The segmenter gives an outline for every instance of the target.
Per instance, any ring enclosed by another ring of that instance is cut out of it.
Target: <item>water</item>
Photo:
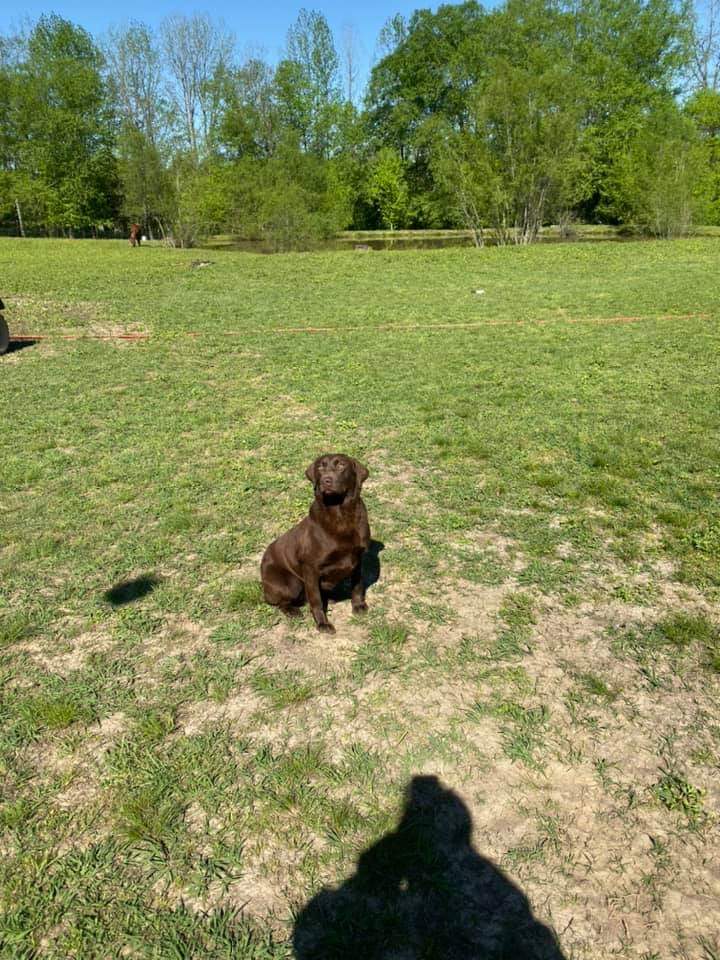
[[[368,250],[390,250],[394,251],[474,247],[473,238],[462,233],[438,236],[428,236],[418,231],[416,236],[405,234],[395,237],[383,236],[358,238],[347,236],[343,236],[324,241],[318,241],[302,249],[359,251]],[[579,233],[564,237],[556,233],[540,235],[536,241],[543,244],[589,242],[625,241],[640,238],[615,232],[606,232],[595,231],[586,233]],[[230,249],[258,253],[271,253],[280,252],[273,246],[262,240],[239,240],[216,242],[210,240],[201,245],[208,249]],[[485,246],[498,246],[497,241],[491,238],[485,241]]]

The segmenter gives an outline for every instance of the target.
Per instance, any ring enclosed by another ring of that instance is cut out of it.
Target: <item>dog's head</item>
[[[367,468],[355,459],[342,454],[324,454],[315,459],[306,471],[306,475],[313,485],[316,497],[326,505],[334,505],[359,497],[362,485],[369,475]]]

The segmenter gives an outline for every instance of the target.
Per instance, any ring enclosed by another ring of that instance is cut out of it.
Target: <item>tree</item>
[[[692,81],[695,87],[700,90],[707,89],[717,91],[720,87],[720,0],[705,0],[695,8],[693,20],[692,51],[690,70]]]
[[[41,17],[28,37],[26,56],[18,66],[14,97],[17,132],[15,187],[32,221],[43,224],[50,230],[61,229],[71,234],[77,230],[103,228],[110,225],[116,217],[119,203],[117,173],[114,155],[113,122],[105,83],[102,75],[103,61],[99,49],[84,30],[55,15]]]
[[[0,116],[3,120],[0,124],[0,221],[10,221],[17,217],[15,180],[14,173],[17,167],[19,142],[18,119],[18,58],[23,45],[20,37],[0,37]]]
[[[673,105],[653,115],[630,142],[624,154],[614,163],[608,183],[613,206],[619,220],[636,225],[657,237],[667,238],[687,234],[703,208],[705,199],[699,189],[703,184],[702,166],[704,158],[694,135],[692,123]]]
[[[396,152],[387,147],[381,149],[374,159],[367,188],[369,198],[376,206],[383,225],[390,230],[395,230],[405,225],[409,214],[409,195],[402,160]]]
[[[165,19],[161,26],[161,35],[168,66],[174,85],[174,95],[184,120],[184,140],[193,157],[198,160],[206,153],[222,107],[234,41],[231,35],[221,23],[215,24],[206,14],[187,17],[177,14]]]
[[[698,191],[706,197],[707,204],[704,211],[704,222],[715,225],[720,225],[720,91],[707,88],[695,92],[685,104],[685,113],[693,122],[699,141],[699,148],[702,158],[700,170],[701,180]]]
[[[380,30],[376,44],[375,57],[381,59],[394,52],[407,37],[408,27],[407,22],[403,15],[398,13],[387,19]]]
[[[116,109],[121,116],[142,132],[149,143],[157,147],[168,129],[168,114],[167,91],[163,71],[162,55],[154,36],[146,25],[138,22],[132,22],[122,30],[111,30],[105,50],[105,57],[116,100]]]
[[[236,158],[247,156],[267,159],[275,154],[282,135],[282,120],[277,102],[276,79],[273,69],[259,58],[251,58],[231,74],[230,87],[218,135],[219,146]]]
[[[359,80],[360,72],[361,43],[353,24],[346,23],[343,27],[342,38],[342,70],[345,90],[344,90],[346,102],[355,105],[358,95]]]
[[[403,158],[411,160],[416,143],[417,134],[428,119],[439,116],[444,118],[454,127],[461,127],[465,121],[468,95],[480,78],[485,14],[474,0],[456,5],[441,5],[434,14],[429,10],[416,10],[406,26],[402,18],[394,18],[383,30],[392,36],[385,41],[393,48],[372,70],[367,97],[368,119],[371,135],[379,144],[395,147]]]
[[[304,152],[312,152],[318,147],[316,126],[317,116],[314,105],[315,99],[309,78],[299,62],[289,59],[284,59],[278,64],[274,79],[275,93],[281,126],[285,134],[284,139],[293,138]]]
[[[325,17],[317,11],[309,11],[302,8],[294,25],[288,31],[286,60],[278,66],[278,94],[300,132],[304,148],[320,157],[328,158],[335,148],[334,137],[340,105],[339,63],[331,31]]]
[[[121,123],[117,138],[117,160],[122,192],[122,214],[128,221],[139,222],[152,238],[156,232],[165,237],[175,209],[175,194],[172,177],[159,148],[149,141],[146,135],[131,123],[126,120]]]
[[[675,102],[688,62],[689,18],[682,0],[511,0],[487,12],[470,1],[415,12],[407,23],[396,17],[385,32],[386,55],[372,70],[367,102],[368,132],[374,146],[392,146],[405,162],[412,204],[426,222],[464,222],[477,231],[492,223],[502,236],[517,242],[531,242],[543,221],[579,209],[589,218],[610,215],[612,170],[649,115]]]
[[[286,51],[275,68],[256,57],[234,64],[232,35],[209,16],[169,17],[157,35],[140,22],[112,32],[103,55],[88,33],[58,17],[44,17],[18,36],[0,37],[0,213],[3,226],[19,224],[20,210],[29,231],[91,231],[137,219],[148,232],[172,233],[184,243],[212,230],[248,230],[279,246],[310,242],[332,226],[467,226],[481,245],[491,228],[501,242],[532,243],[543,224],[573,216],[588,220],[628,221],[662,235],[687,229],[691,219],[720,220],[720,153],[717,114],[719,0],[702,0],[694,17],[687,0],[504,0],[484,8],[477,0],[465,0],[390,18],[383,27],[363,109],[358,107],[358,40],[351,26],[344,29],[339,56],[325,16],[304,8],[288,32]]]
[[[579,212],[587,220],[616,218],[619,206],[613,202],[613,187],[618,182],[613,171],[616,163],[622,163],[627,151],[645,125],[648,117],[668,109],[682,89],[689,56],[690,21],[687,6],[674,0],[580,0],[571,10],[571,53],[582,88],[585,140],[592,157],[594,187]]]
[[[126,29],[111,31],[106,48],[106,61],[119,121],[117,140],[118,165],[123,195],[122,212],[130,221],[139,221],[152,237],[156,229],[164,236],[174,205],[172,185],[163,153],[170,127],[167,93],[162,67],[162,57],[155,39],[146,25],[132,22]]]
[[[366,121],[371,144],[377,149],[383,146],[392,147],[406,164],[406,179],[421,225],[446,226],[454,219],[443,206],[432,172],[432,155],[425,125],[441,121],[453,129],[461,129],[467,118],[468,97],[481,76],[480,53],[484,47],[482,36],[486,17],[481,7],[473,0],[461,4],[440,6],[434,14],[428,10],[417,10],[407,23],[399,16],[388,22],[381,33],[381,43],[389,52],[372,69],[366,101]]]

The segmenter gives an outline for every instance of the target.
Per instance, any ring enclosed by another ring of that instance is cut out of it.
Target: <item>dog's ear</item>
[[[315,486],[317,479],[317,469],[318,459],[316,459],[306,468],[305,474],[308,480]]]
[[[357,460],[353,458],[353,462],[356,480],[355,489],[355,496],[359,496],[363,484],[370,474],[367,468]]]

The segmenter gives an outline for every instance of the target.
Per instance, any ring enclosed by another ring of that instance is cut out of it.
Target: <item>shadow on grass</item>
[[[368,548],[363,555],[361,562],[361,575],[366,590],[373,586],[380,578],[381,570],[379,555],[385,546],[381,541],[371,540]],[[335,603],[351,600],[351,583],[348,577],[335,586],[332,591],[327,591],[327,599]]]
[[[122,606],[140,599],[152,592],[162,579],[152,574],[128,580],[123,581],[115,585],[104,593],[104,599],[114,606]]]
[[[406,804],[399,826],[360,856],[356,873],[338,889],[324,889],[309,902],[297,918],[293,938],[297,960],[378,960],[391,957],[413,960],[565,960],[553,932],[534,917],[526,897],[492,862],[476,853],[471,844],[472,821],[468,809],[458,795],[442,786],[435,776],[415,776],[407,787]]]
[[[7,347],[6,354],[10,354],[35,345],[40,341],[33,339],[29,339],[27,340],[10,340],[10,341]]]

